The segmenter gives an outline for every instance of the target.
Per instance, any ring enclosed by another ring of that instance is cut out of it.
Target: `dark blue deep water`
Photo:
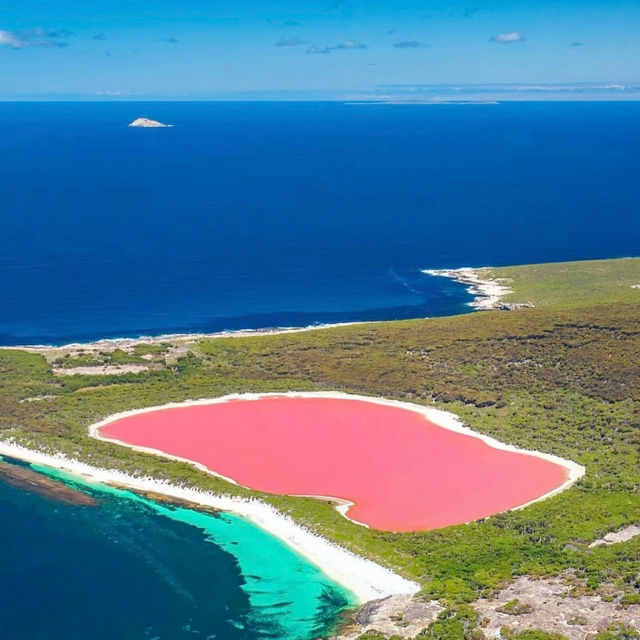
[[[89,485],[67,475],[50,470],[46,473],[95,496],[96,506],[72,506],[22,490],[0,481],[0,619],[3,640],[293,640],[308,640],[329,635],[341,611],[355,603],[353,596],[279,541],[240,517],[229,514],[214,515],[156,503],[129,492],[100,485]]]
[[[489,105],[354,105],[331,103],[83,103],[0,104],[0,344],[53,343],[111,337],[439,315],[464,311],[469,297],[461,286],[419,273],[424,268],[495,265],[639,255],[640,249],[640,103],[536,103]],[[134,130],[125,125],[140,115],[175,124],[172,129]]]

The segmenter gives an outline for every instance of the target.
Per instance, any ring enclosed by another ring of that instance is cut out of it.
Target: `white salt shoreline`
[[[406,579],[386,568],[359,556],[320,536],[309,531],[275,508],[257,499],[248,499],[214,494],[209,492],[179,486],[149,477],[135,477],[116,470],[101,469],[60,455],[37,452],[12,442],[0,442],[0,454],[59,469],[102,483],[127,487],[134,490],[161,494],[240,515],[281,540],[354,594],[360,603],[399,594],[416,594],[420,588],[417,583]],[[430,421],[446,429],[480,439],[490,447],[538,457],[562,466],[567,470],[567,479],[561,486],[536,499],[515,508],[520,509],[556,494],[570,486],[585,474],[585,469],[581,465],[554,455],[521,449],[476,432],[463,425],[458,416],[449,412],[406,402],[339,392],[288,392],[284,393],[233,394],[217,398],[174,403],[116,413],[88,427],[90,435],[105,442],[117,443],[132,449],[186,462],[212,475],[223,477],[198,463],[144,447],[137,447],[115,440],[101,437],[98,431],[101,427],[117,419],[164,409],[213,404],[237,400],[258,400],[264,397],[303,397],[359,400],[408,410],[422,415]],[[346,517],[347,501],[326,497],[336,501],[338,511]],[[231,478],[224,479],[235,484]]]
[[[492,448],[537,457],[561,466],[567,471],[567,478],[562,485],[533,500],[527,502],[512,509],[517,510],[553,496],[572,485],[584,475],[585,468],[575,462],[550,454],[520,448],[500,441],[492,437],[477,432],[465,426],[457,415],[447,411],[406,402],[378,397],[329,391],[321,392],[282,392],[231,394],[217,398],[194,400],[132,410],[117,413],[89,426],[89,434],[94,438],[110,443],[116,443],[134,450],[188,463],[209,474],[223,479],[234,484],[238,484],[234,479],[221,475],[201,464],[189,459],[171,455],[154,448],[134,446],[126,442],[111,438],[105,438],[100,435],[100,429],[113,421],[141,414],[167,409],[194,406],[200,406],[224,403],[237,400],[247,400],[254,401],[269,397],[318,398],[355,400],[412,411],[424,417],[429,421],[445,429],[479,439]],[[363,525],[346,514],[352,503],[339,497],[314,496],[331,500],[336,503],[336,510],[342,515],[356,524]]]

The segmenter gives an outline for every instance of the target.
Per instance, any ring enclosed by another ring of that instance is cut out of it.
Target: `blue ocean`
[[[628,256],[640,254],[640,103],[511,103],[491,105],[396,105],[321,103],[8,103],[0,104],[0,302],[0,344],[62,343],[99,338],[433,316],[463,312],[470,298],[462,286],[420,273],[425,268],[496,265]],[[165,129],[130,129],[127,124],[141,115],[175,125]]]
[[[354,597],[278,540],[241,518],[230,514],[214,515],[154,502],[127,491],[94,484],[50,469],[36,469],[94,496],[96,506],[72,506],[0,482],[0,544],[3,554],[0,566],[2,637],[11,640],[165,640],[309,640],[330,634],[342,611],[354,606]]]
[[[464,286],[423,274],[422,269],[619,257],[640,254],[640,103],[516,103],[489,105],[403,105],[265,102],[253,103],[0,103],[0,344],[61,344],[94,339],[436,316],[470,311]],[[342,611],[352,605],[354,597],[280,542],[240,518],[166,506],[114,488],[78,485],[79,479],[61,478],[97,498],[95,507],[66,506],[0,482],[0,547],[5,551],[0,576],[6,588],[0,601],[4,635],[15,640],[139,639],[298,640],[326,635]],[[131,129],[126,125],[141,115],[175,125],[164,129]]]

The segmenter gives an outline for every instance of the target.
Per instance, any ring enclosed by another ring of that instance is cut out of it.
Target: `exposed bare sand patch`
[[[111,364],[109,365],[86,366],[72,367],[54,367],[53,370],[54,375],[61,376],[86,375],[97,375],[101,376],[110,375],[118,375],[130,373],[137,374],[149,371],[149,366],[140,364]]]
[[[589,545],[589,548],[592,548],[604,545],[609,545],[627,541],[640,534],[640,524],[631,524],[615,532],[608,533],[601,538],[596,540]]]

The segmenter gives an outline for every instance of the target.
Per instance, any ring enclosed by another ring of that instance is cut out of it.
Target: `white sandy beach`
[[[416,594],[420,588],[418,584],[402,577],[390,570],[355,554],[297,524],[293,519],[260,500],[245,499],[221,495],[178,486],[149,477],[135,477],[116,470],[102,469],[59,455],[48,454],[32,450],[11,442],[0,442],[0,454],[36,464],[62,470],[94,482],[124,487],[137,491],[157,493],[242,516],[257,526],[280,539],[291,548],[318,567],[329,577],[353,593],[360,604],[396,594]]]
[[[260,500],[232,497],[178,486],[149,477],[135,477],[113,469],[101,469],[58,455],[34,451],[12,442],[0,442],[0,454],[59,469],[102,483],[127,487],[134,490],[153,492],[233,513],[246,518],[266,531],[277,537],[321,569],[331,578],[353,592],[361,603],[398,594],[416,594],[419,590],[419,585],[398,575],[384,567],[354,554],[298,525],[293,519]],[[234,400],[258,400],[262,398],[284,396],[359,400],[399,408],[418,413],[430,421],[446,429],[480,439],[490,447],[538,457],[563,466],[567,471],[567,480],[560,486],[537,499],[517,507],[522,508],[533,502],[545,499],[567,488],[585,474],[585,468],[576,463],[550,454],[520,449],[465,427],[455,414],[406,402],[339,392],[289,392],[287,393],[234,394],[216,398],[174,403],[118,413],[90,426],[89,433],[94,437],[112,443],[117,441],[101,437],[99,431],[101,427],[117,419],[162,409],[222,403]],[[126,447],[178,460],[182,459],[159,451],[120,443]],[[345,516],[347,507],[344,501],[336,501],[338,511]],[[185,461],[212,475],[217,475],[202,465],[189,460]]]

